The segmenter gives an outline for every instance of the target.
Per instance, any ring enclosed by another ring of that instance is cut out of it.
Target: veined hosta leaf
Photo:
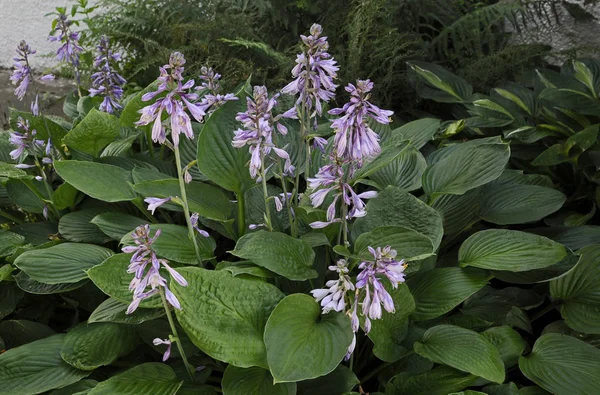
[[[78,381],[89,374],[89,372],[73,368],[61,359],[60,351],[66,335],[58,334],[11,349],[0,355],[0,381],[2,385],[2,392],[13,395],[25,395],[36,394],[71,384]]]
[[[414,348],[416,353],[434,362],[450,366],[497,383],[502,383],[505,377],[504,366],[498,350],[486,338],[474,331],[450,325],[438,325],[427,330],[419,342],[414,343]]]
[[[150,234],[154,235],[157,230],[161,230],[160,235],[153,244],[153,248],[159,257],[178,262],[189,264],[197,264],[199,263],[195,253],[193,242],[188,237],[189,233],[187,227],[171,224],[150,224]],[[208,259],[213,257],[213,253],[216,246],[215,240],[211,237],[206,238],[199,235],[195,232],[196,239],[202,259]],[[121,244],[126,245],[135,245],[131,234],[127,233],[121,240]]]
[[[511,271],[518,272],[544,268],[557,263],[568,256],[568,250],[562,245],[544,237],[528,233],[518,231],[498,229],[492,229],[475,233],[462,243],[459,252],[459,265],[464,266],[472,266],[485,269]]]
[[[81,287],[89,281],[86,279],[73,283],[46,284],[32,279],[23,271],[13,276],[13,278],[20,289],[28,293],[35,294],[51,294],[71,291]]]
[[[249,260],[256,264],[291,280],[304,280],[318,276],[317,272],[312,268],[315,255],[313,250],[307,242],[293,238],[285,234],[277,232],[259,231],[252,233],[246,234],[238,240],[235,249],[230,253],[241,258]]]
[[[367,258],[373,258],[368,249],[369,246],[375,248],[389,245],[398,252],[397,258],[408,261],[420,260],[432,255],[434,252],[431,240],[426,236],[413,230],[407,229],[400,227],[386,226],[376,228],[369,232],[361,234],[357,239],[354,246],[354,254]]]
[[[510,149],[508,144],[498,143],[492,140],[486,144],[473,140],[450,148],[447,153],[442,152],[438,154],[439,160],[428,167],[423,174],[423,188],[427,195],[434,198],[441,195],[448,194],[460,195],[472,189],[497,179],[502,173],[510,156]]]
[[[359,384],[359,381],[355,374],[348,368],[341,363],[335,370],[328,374],[314,379],[305,380],[298,383],[298,395],[329,395],[343,391],[351,391],[355,386]]]
[[[566,196],[556,189],[533,185],[503,184],[492,183],[483,187],[483,198],[479,214],[483,220],[501,225],[514,224],[518,224],[537,221],[555,212],[560,209],[566,200]]]
[[[107,259],[113,254],[111,250],[96,245],[76,243],[62,243],[49,248],[27,251],[22,254],[15,260],[14,265],[21,269],[31,278],[37,281],[47,284],[52,284],[75,283],[87,278],[85,271]]]
[[[384,168],[397,159],[409,146],[407,141],[393,142],[389,142],[383,146],[382,151],[376,158],[369,162],[367,162],[359,169],[354,173],[353,180],[358,180],[367,177],[381,169]]]
[[[427,165],[426,161],[422,154],[412,145],[401,151],[395,159],[385,166],[369,175],[369,179],[377,184],[381,190],[388,186],[395,186],[403,189],[407,191],[412,191],[421,188],[421,179]]]
[[[119,120],[116,116],[100,111],[96,109],[92,109],[78,124],[65,135],[63,142],[69,147],[91,155],[97,157],[105,146],[114,141],[119,135],[120,126]]]
[[[481,205],[481,188],[475,188],[461,195],[443,195],[436,199],[431,206],[439,212],[443,219],[444,229],[444,233],[448,235],[455,234],[464,230],[479,221],[478,213]]]
[[[212,357],[239,367],[259,366],[267,368],[267,358],[263,335],[267,319],[279,301],[283,298],[283,294],[274,286],[263,282],[232,277],[229,273],[222,271],[210,271],[198,268],[179,268],[179,272],[190,284],[185,288],[172,281],[170,285],[181,303],[182,309],[176,311],[178,321],[195,345],[208,355]]]
[[[476,270],[468,270],[454,267],[452,268],[441,268],[426,272],[420,273],[409,279],[407,282],[415,301],[416,306],[415,311],[411,314],[413,319],[419,321],[427,320],[438,317],[448,312],[453,309],[473,294],[485,286],[490,278],[485,272]]]
[[[139,324],[143,322],[153,320],[161,317],[165,315],[164,309],[160,308],[155,309],[139,308],[131,314],[126,314],[128,304],[122,302],[114,298],[108,298],[103,302],[93,311],[88,320],[88,324],[99,322],[107,322],[127,324]]]
[[[517,364],[519,358],[522,354],[527,346],[527,344],[517,331],[508,326],[501,326],[497,327],[493,327],[480,334],[496,347],[503,362],[506,368],[509,368]]]
[[[88,379],[84,379],[70,385],[52,391],[47,395],[82,395],[87,394],[88,390],[91,390],[98,382],[95,380]]]
[[[124,303],[130,304],[133,298],[131,290],[129,292],[129,285],[134,275],[131,273],[127,273],[127,269],[130,263],[131,254],[115,254],[100,264],[93,267],[87,271],[87,275],[102,292]],[[159,295],[153,295],[153,296],[141,302],[140,307],[153,308],[158,308],[163,306]]]
[[[395,187],[388,187],[380,192],[376,198],[369,200],[366,207],[367,215],[363,217],[356,219],[352,227],[352,236],[355,240],[363,233],[369,232],[378,227],[387,226],[392,226],[401,227],[413,230],[422,234],[430,238],[430,239],[436,251],[442,239],[443,233],[442,220],[438,212],[414,196],[399,188]]]
[[[463,79],[440,66],[420,61],[411,61],[408,64],[412,72],[416,74],[421,81],[417,82],[416,85],[419,96],[440,102],[447,103],[462,103],[470,101],[472,96],[472,86]]]
[[[142,394],[163,395],[175,395],[183,382],[179,379],[173,370],[165,364],[159,363],[144,363],[99,383],[87,394],[90,395],[138,395]]]
[[[78,369],[85,370],[92,370],[105,365],[109,365],[120,357],[127,354],[133,350],[138,342],[138,336],[135,326],[112,323],[82,323],[68,332],[61,349],[61,358],[72,366]]]
[[[131,185],[131,173],[116,166],[93,162],[68,160],[70,161],[57,161],[54,165],[57,172],[63,179],[77,189],[94,198],[108,202],[130,201],[138,197]]]
[[[18,246],[25,244],[25,238],[21,235],[8,231],[0,231],[0,257],[13,255]]]
[[[581,395],[596,394],[600,388],[600,350],[582,341],[570,336],[555,333],[543,334],[537,340],[530,355],[519,357],[519,367],[526,377],[544,389],[556,395]]]
[[[61,217],[59,221],[59,232],[67,241],[100,244],[104,244],[112,240],[111,238],[101,231],[99,227],[91,222],[94,217],[102,212],[106,212],[106,208],[100,207],[96,208],[90,208],[72,212]]]
[[[248,168],[250,157],[247,146],[239,149],[232,147],[231,143],[235,130],[239,127],[239,122],[235,120],[236,114],[245,110],[246,105],[243,87],[237,95],[240,100],[227,102],[210,116],[206,122],[201,133],[198,138],[198,151],[197,156],[200,172],[221,187],[234,192],[239,195],[254,186],[255,182],[251,179]]]
[[[92,218],[90,222],[98,227],[106,235],[115,240],[120,240],[127,234],[132,232],[136,227],[148,223],[148,221],[141,218],[123,213],[110,212],[97,215]]]
[[[433,369],[419,374],[413,374],[406,372],[395,375],[389,382],[386,388],[386,395],[446,395],[454,391],[459,391],[471,385],[477,378],[476,376],[469,374],[444,366],[438,366]]]
[[[223,395],[239,395],[258,394],[281,395],[295,395],[297,390],[296,383],[282,383],[274,384],[272,374],[267,370],[259,367],[241,368],[229,365],[224,372],[222,381]]]
[[[534,269],[520,272],[508,271],[492,271],[492,275],[499,280],[506,282],[518,284],[530,284],[550,281],[561,277],[570,272],[577,264],[580,258],[580,257],[568,251],[568,254],[565,258],[554,264],[540,269]]]
[[[590,334],[600,334],[600,245],[592,245],[578,251],[582,256],[579,262],[572,271],[562,277],[550,282],[550,294],[552,299],[560,303],[560,312],[567,325],[577,331]]]
[[[268,319],[264,334],[268,363],[275,382],[294,382],[319,377],[331,372],[336,368],[343,358],[352,340],[353,335],[349,318],[342,313],[332,312],[322,315],[320,306],[311,296],[304,294],[293,294],[284,298],[275,308]]]
[[[422,118],[405,124],[391,131],[389,138],[390,141],[397,141],[408,140],[413,147],[417,149],[421,148],[430,140],[431,140],[440,127],[440,120],[431,118]]]

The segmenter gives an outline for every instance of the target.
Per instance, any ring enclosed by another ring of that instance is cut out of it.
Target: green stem
[[[556,304],[552,303],[551,304],[547,306],[533,315],[531,319],[531,323],[532,322],[540,318],[547,313],[553,310],[557,307]]]
[[[18,224],[22,224],[26,222],[17,217],[16,217],[9,213],[1,209],[0,208],[0,216],[1,216],[9,220]]]
[[[180,153],[178,145],[174,145],[174,149],[176,162],[181,198],[183,205],[183,209],[188,229],[188,235],[194,246],[195,251],[198,261],[201,266],[204,266],[196,238],[194,228],[191,222],[187,197],[183,172],[182,170]]]
[[[49,183],[45,172],[42,165],[39,161],[36,154],[34,158],[36,165],[38,168],[42,177],[44,185],[49,197],[48,199],[50,200],[51,204],[50,204],[53,212],[57,219],[60,219],[60,214],[54,203],[52,198],[53,194],[53,191]]]
[[[246,230],[245,217],[245,200],[243,192],[239,192],[241,193],[236,193],[237,204],[238,214],[238,238],[243,236],[244,235]]]
[[[278,165],[280,173],[282,189],[284,194],[284,199],[288,215],[289,223],[290,221],[291,235],[296,238],[298,234],[297,224],[292,213],[291,202],[290,198],[288,197],[286,181],[284,175],[280,159],[278,161]]]
[[[165,292],[163,288],[159,286],[159,291],[161,298],[168,320],[176,344],[179,352],[190,377],[193,383],[194,379],[195,371],[192,365],[188,361],[185,353],[181,344],[181,341],[178,335],[176,327],[173,319],[171,313],[170,308],[165,296]]]
[[[341,225],[342,229],[341,230],[343,237],[344,246],[348,246],[348,237],[347,218],[348,208],[342,198],[342,213],[341,221],[342,219]]]
[[[268,199],[269,198],[267,186],[266,175],[264,163],[264,154],[261,149],[260,157],[261,155],[261,175],[263,191],[265,206],[265,211],[267,223],[266,225],[270,232],[273,230],[271,216]]]

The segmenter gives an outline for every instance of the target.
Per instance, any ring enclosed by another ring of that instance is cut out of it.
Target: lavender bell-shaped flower
[[[171,352],[172,345],[172,341],[168,339],[164,339],[156,338],[154,339],[153,340],[153,345],[156,346],[163,345],[167,345],[167,349],[163,355],[162,361],[164,362],[167,361],[170,356]]]
[[[94,66],[98,71],[91,75],[92,81],[92,86],[89,90],[91,96],[101,95],[105,97],[99,107],[100,111],[112,113],[117,109],[123,108],[119,103],[123,95],[123,90],[122,86],[126,83],[125,79],[115,71],[113,64],[121,60],[120,54],[114,53],[110,47],[108,37],[103,35],[97,47],[98,54],[94,61]]]
[[[354,291],[355,287],[348,275],[349,271],[347,261],[343,259],[339,259],[336,265],[332,265],[327,268],[331,271],[337,272],[339,276],[337,280],[330,280],[326,282],[327,289],[317,289],[310,291],[314,298],[321,304],[323,313],[325,314],[332,310],[339,312],[345,311],[346,305],[346,293],[349,291]]]
[[[235,101],[239,99],[234,94],[230,93],[224,95],[220,94],[221,88],[219,80],[222,76],[209,67],[203,66],[201,69],[201,73],[200,78],[202,82],[201,85],[195,88],[196,91],[204,95],[198,104],[201,109],[207,114],[211,114],[228,101]]]
[[[18,161],[31,154],[39,155],[43,155],[47,149],[44,149],[45,142],[36,138],[37,131],[31,128],[28,120],[19,117],[17,120],[17,129],[20,131],[12,131],[8,141],[15,147],[9,154],[12,159]],[[35,166],[20,163],[22,164],[15,165],[18,168],[30,168]]]
[[[51,35],[48,37],[51,42],[60,42],[63,44],[57,49],[56,53],[57,59],[72,64],[76,69],[79,65],[79,61],[80,53],[84,50],[79,44],[80,33],[71,31],[71,26],[74,22],[69,20],[66,14],[59,12],[56,20],[56,26]]]
[[[29,63],[29,56],[37,53],[23,39],[19,44],[16,50],[17,56],[13,58],[14,64],[14,69],[10,79],[13,84],[17,86],[14,92],[20,102],[24,98],[27,92],[29,85],[35,80]],[[35,100],[31,104],[31,110],[34,116],[40,115],[39,102],[39,96],[36,92]],[[38,79],[41,81],[49,81],[54,79],[53,74],[45,74]]]
[[[127,272],[134,273],[134,277],[130,283],[129,290],[133,292],[133,300],[125,313],[131,314],[138,308],[141,301],[159,293],[161,288],[164,290],[165,296],[168,303],[177,309],[181,309],[181,305],[176,297],[168,288],[166,279],[160,273],[160,269],[166,269],[172,279],[182,286],[188,286],[187,281],[174,269],[169,265],[167,260],[158,258],[152,246],[161,233],[158,229],[153,237],[150,236],[150,226],[148,224],[137,227],[132,234],[135,246],[126,246],[121,250],[125,253],[133,253]],[[150,286],[150,290],[145,290]]]

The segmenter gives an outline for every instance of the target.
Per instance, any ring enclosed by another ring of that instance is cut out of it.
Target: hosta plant
[[[207,66],[199,77],[186,75],[184,54],[174,52],[159,71],[157,80],[139,93],[122,98],[122,79],[113,67],[119,61],[106,38],[99,45],[92,88],[67,97],[64,118],[12,111],[12,130],[3,132],[0,147],[1,162],[0,305],[0,378],[6,394],[350,394],[596,393],[600,387],[598,337],[598,230],[592,226],[556,227],[552,219],[572,203],[549,175],[519,171],[512,162],[512,142],[500,136],[481,137],[435,147],[441,121],[427,117],[398,127],[392,123],[393,112],[379,107],[371,93],[375,81],[359,80],[342,88],[335,83],[339,67],[318,24],[303,39],[290,82],[278,92],[247,84],[230,93],[221,92],[218,73]],[[20,86],[34,77],[22,67],[14,79]],[[73,35],[64,35],[61,50],[74,53]]]

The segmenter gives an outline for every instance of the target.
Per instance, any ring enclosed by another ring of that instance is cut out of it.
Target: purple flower
[[[347,260],[339,259],[336,265],[329,266],[328,269],[332,271],[337,272],[339,276],[337,280],[330,280],[326,282],[327,289],[317,289],[310,291],[314,298],[321,303],[323,314],[325,314],[332,310],[339,312],[345,311],[346,305],[346,295],[347,291],[353,291],[355,288],[348,274]]]
[[[27,92],[29,85],[34,79],[29,63],[29,55],[32,55],[36,53],[23,39],[19,44],[16,50],[17,56],[13,58],[14,64],[14,69],[10,79],[13,84],[17,86],[14,92],[18,99],[22,101]],[[35,98],[30,107],[33,115],[37,116],[40,115],[39,106],[39,98],[37,93]],[[55,79],[51,73],[47,75],[44,75],[39,78],[40,81],[47,81]]]
[[[175,52],[170,55],[169,64],[160,68],[159,84],[157,91],[145,93],[142,97],[142,102],[151,100],[165,91],[167,96],[157,99],[155,103],[140,110],[141,116],[136,125],[143,126],[153,122],[152,135],[153,141],[163,144],[166,140],[166,134],[162,119],[163,111],[170,117],[170,126],[173,143],[176,147],[179,143],[179,134],[183,133],[188,139],[193,139],[194,135],[191,124],[191,119],[185,111],[187,109],[196,121],[201,122],[206,114],[200,105],[192,102],[198,99],[198,94],[187,92],[194,87],[194,80],[190,80],[183,84],[183,74],[185,59],[181,53]]]
[[[92,74],[92,86],[89,90],[91,96],[101,95],[105,97],[99,107],[100,111],[112,113],[117,109],[121,109],[122,107],[119,102],[123,95],[123,91],[122,87],[127,81],[115,71],[112,62],[119,62],[121,58],[120,54],[113,52],[109,45],[109,38],[103,34],[97,47],[98,54],[94,61],[94,66],[98,71]]]
[[[211,67],[203,66],[201,69],[201,76],[200,74],[201,85],[195,88],[196,91],[207,91],[213,94],[217,94],[220,90],[220,86],[219,79],[221,78],[221,74],[215,72]]]
[[[165,362],[169,358],[171,353],[172,341],[168,339],[164,339],[156,338],[153,341],[154,346],[163,345],[163,344],[168,346],[163,356],[162,361]]]
[[[171,197],[164,198],[160,198],[150,197],[143,200],[147,203],[148,203],[148,210],[151,211],[152,215],[154,215],[155,210],[162,205],[170,201],[171,201]]]
[[[322,27],[317,24],[313,24],[310,29],[310,36],[300,35],[304,48],[303,52],[297,55],[296,65],[292,70],[292,75],[295,79],[283,88],[281,92],[287,94],[299,95],[295,105],[299,106],[305,106],[308,110],[312,110],[310,117],[312,118],[322,114],[322,101],[328,102],[335,97],[335,90],[337,86],[333,82],[337,75],[339,68],[335,61],[327,51],[329,47],[326,37],[321,37],[322,31]],[[296,107],[286,112],[284,117],[297,119],[298,113]]]
[[[289,155],[284,149],[277,148],[273,141],[273,127],[277,122],[279,117],[272,118],[272,110],[277,103],[278,94],[269,99],[266,87],[262,86],[255,86],[253,90],[253,98],[247,97],[247,111],[238,113],[235,119],[243,124],[243,129],[237,129],[231,145],[236,148],[241,148],[249,144],[251,157],[249,169],[252,178],[257,178],[264,158],[269,156],[272,151],[280,158],[285,160],[284,169],[284,173],[289,175],[293,174],[294,168],[291,163]],[[281,133],[281,130],[286,130],[276,126],[277,130]]]
[[[56,26],[51,33],[48,40],[55,42],[61,42],[62,44],[57,50],[56,54],[59,61],[63,61],[72,64],[76,69],[79,65],[79,57],[83,49],[79,44],[79,32],[73,32],[71,29],[71,25],[75,22],[68,20],[66,14],[59,12],[57,17],[55,20]],[[53,34],[58,33],[57,36]]]
[[[17,160],[30,154],[35,154],[37,155],[42,154],[46,151],[43,148],[46,143],[42,140],[36,139],[36,130],[31,128],[28,120],[18,117],[17,122],[17,129],[20,131],[13,131],[9,138],[9,142],[16,148],[9,153],[12,159]],[[35,166],[28,165],[24,165],[28,168]]]
[[[160,230],[157,230],[154,236],[150,238],[150,226],[148,224],[137,227],[132,234],[136,246],[126,246],[121,249],[125,253],[133,253],[127,272],[134,273],[134,278],[130,281],[129,290],[133,292],[133,300],[125,313],[131,314],[138,308],[141,301],[150,297],[160,292],[160,288],[164,289],[166,299],[174,308],[181,309],[180,303],[174,294],[168,288],[166,279],[160,275],[160,268],[166,269],[170,276],[174,280],[182,286],[188,286],[187,281],[174,269],[169,265],[167,260],[157,258],[156,254],[152,247],[152,245],[160,235]],[[146,291],[149,286],[150,290]]]
[[[361,166],[364,160],[376,157],[381,151],[378,141],[379,137],[369,126],[367,122],[369,116],[379,123],[383,124],[387,124],[391,121],[389,117],[394,113],[391,111],[383,110],[372,104],[368,101],[370,97],[370,92],[373,87],[373,83],[368,80],[357,80],[357,85],[350,84],[344,89],[351,94],[350,102],[346,103],[342,108],[336,108],[329,111],[329,114],[336,115],[340,115],[340,117],[332,122],[331,126],[335,131],[334,147],[337,156],[342,158],[354,160]]]
[[[210,236],[209,233],[203,230],[198,227],[199,218],[199,214],[197,213],[193,213],[190,218],[191,223],[193,228],[202,236],[204,237],[208,237]]]

